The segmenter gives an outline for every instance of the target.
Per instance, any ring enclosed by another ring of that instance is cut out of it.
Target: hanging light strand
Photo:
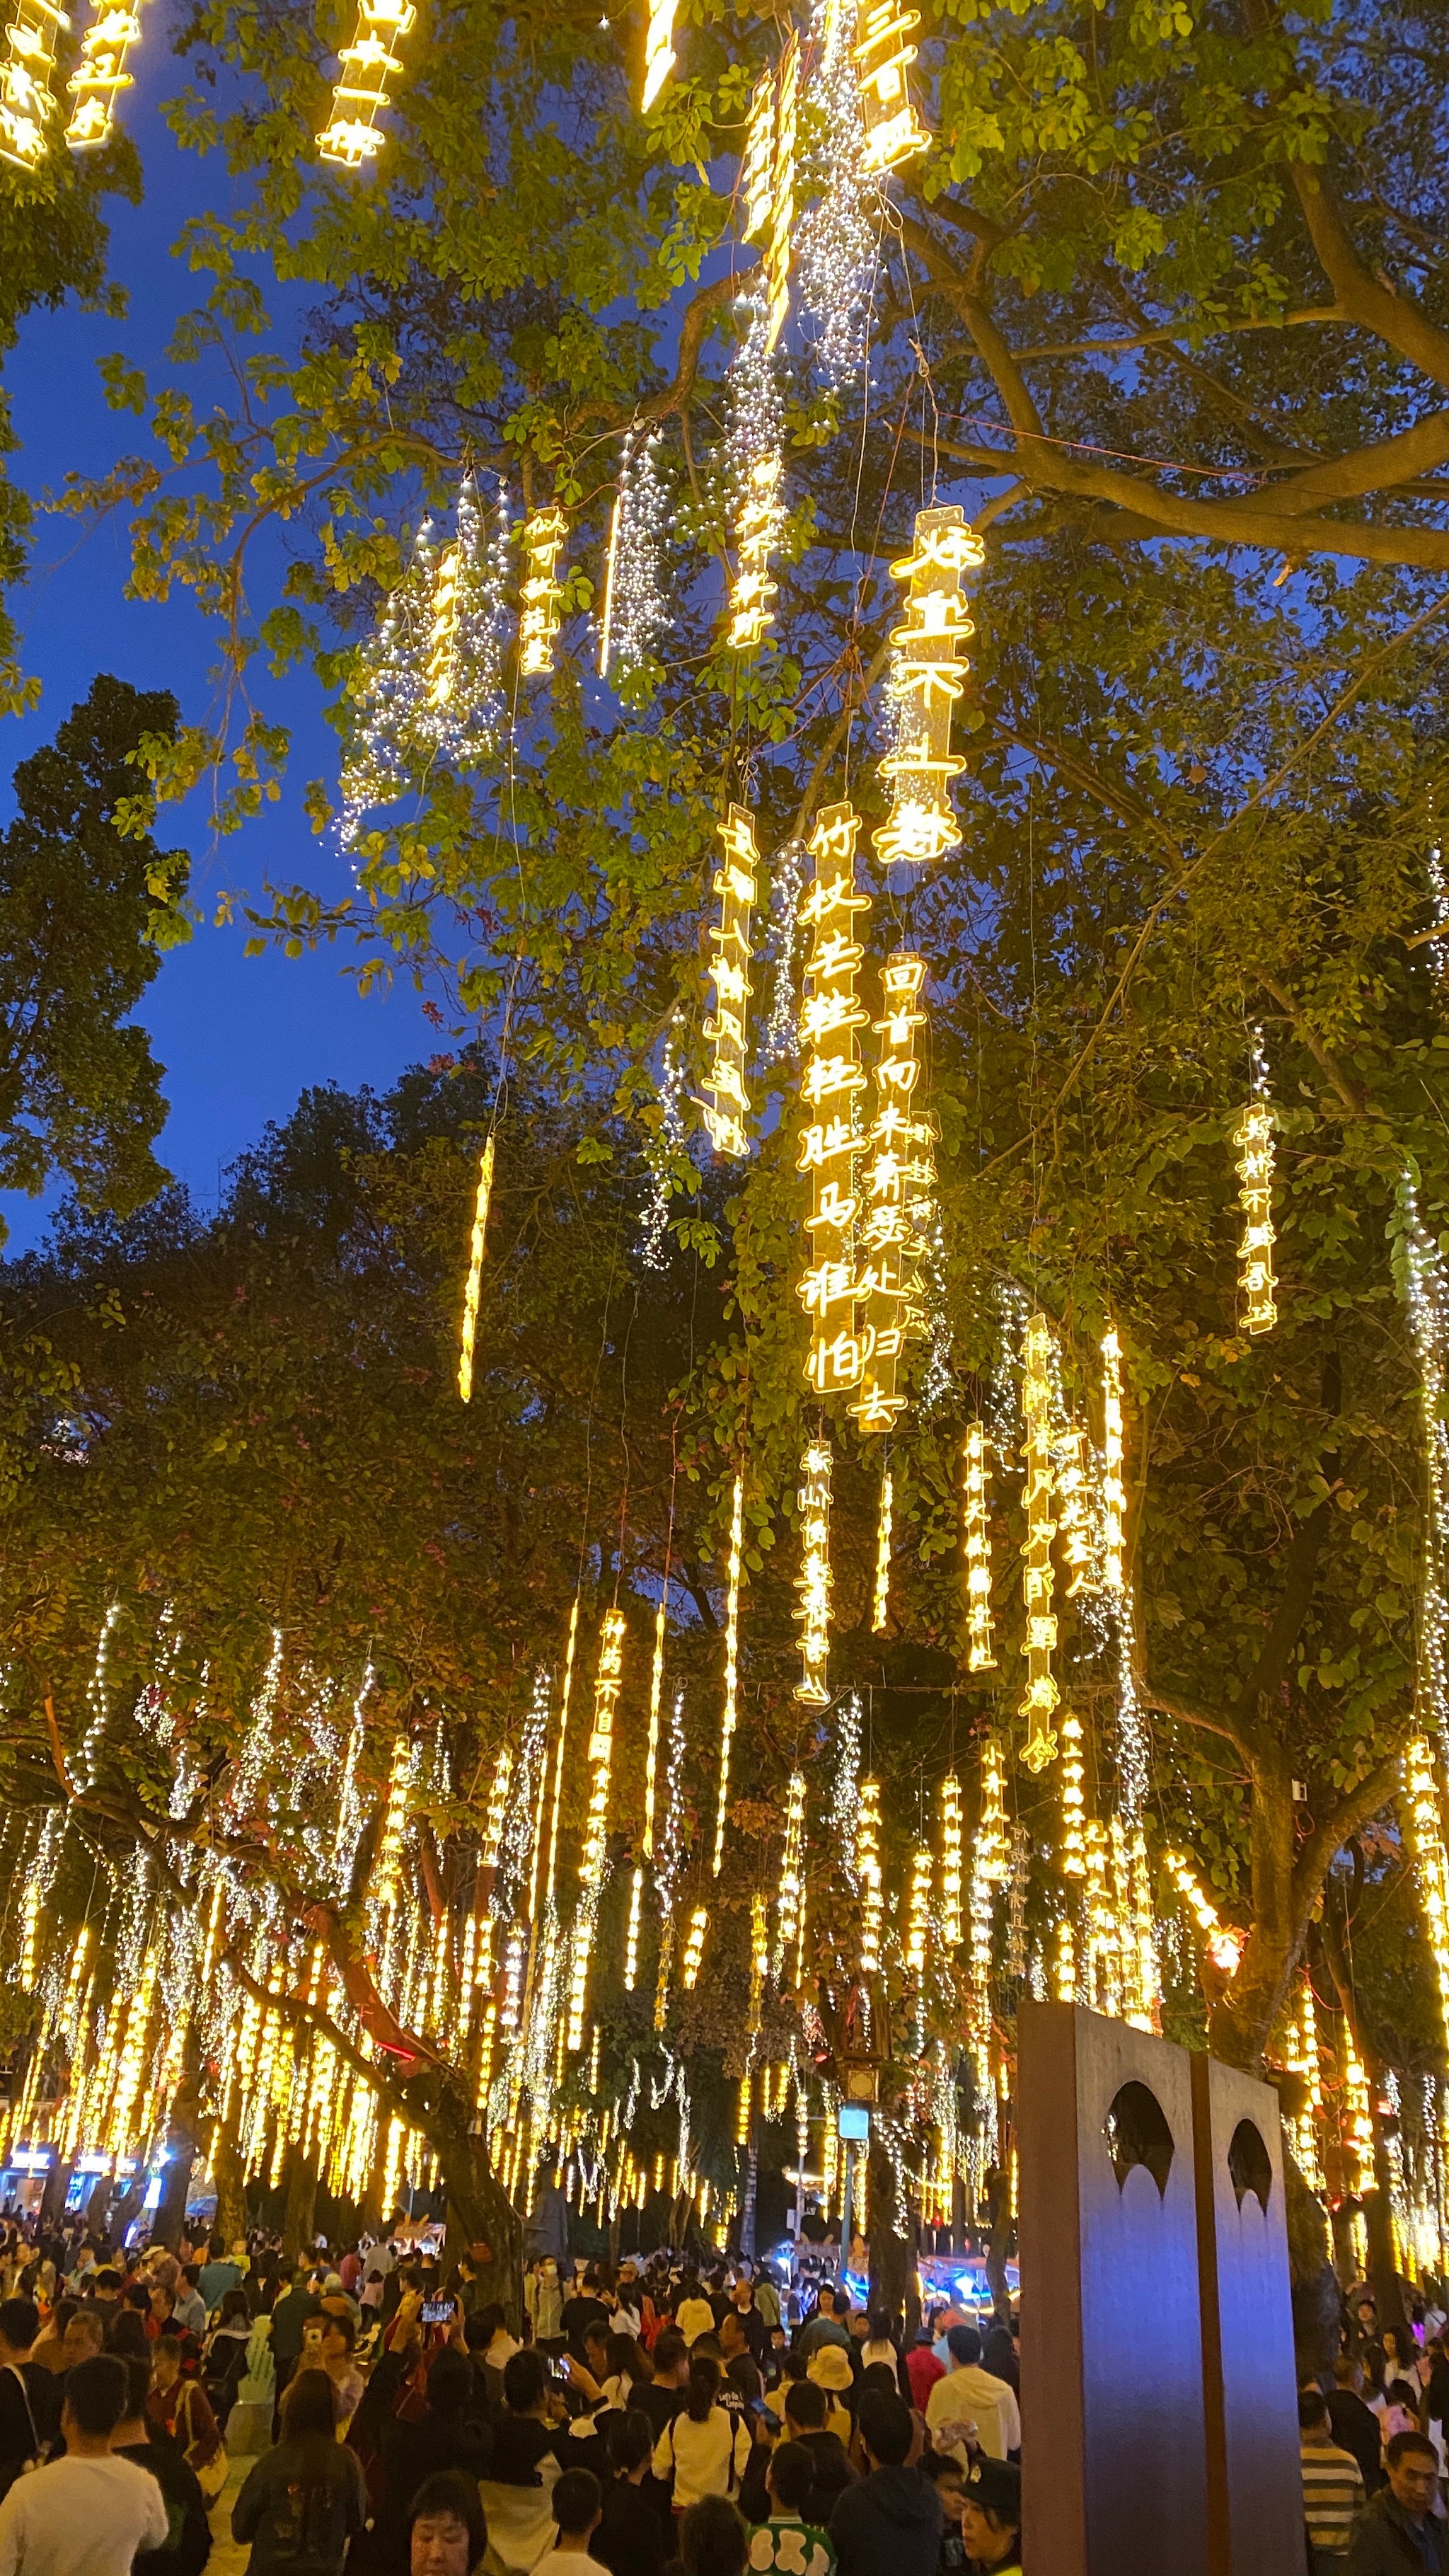
[[[494,1169],[495,1137],[490,1131],[482,1150],[476,1192],[470,1249],[470,1263],[466,1284],[460,1338],[458,1385],[460,1398],[465,1404],[471,1400],[476,1328],[481,1288],[481,1280]]]
[[[887,701],[894,740],[878,768],[892,798],[891,816],[873,837],[880,864],[937,862],[961,843],[961,831],[949,796],[949,783],[966,765],[951,749],[952,713],[966,685],[966,672],[958,658],[975,629],[962,594],[962,571],[981,568],[985,552],[958,504],[950,504],[916,513],[913,551],[891,564],[892,577],[906,586],[903,620],[892,632]]]
[[[387,137],[376,121],[390,103],[389,84],[405,67],[395,46],[413,31],[418,13],[413,0],[361,0],[353,42],[339,51],[340,76],[332,95],[332,121],[318,138],[318,154],[324,161],[355,171],[378,154]]]
[[[885,1631],[889,1615],[893,1506],[893,1478],[887,1467],[882,1473],[878,1522],[872,1620],[873,1633]]]
[[[867,1017],[854,992],[862,955],[856,917],[869,911],[869,897],[855,890],[854,850],[861,819],[846,802],[822,810],[811,840],[816,876],[801,908],[813,942],[803,969],[809,988],[801,1013],[801,1095],[805,1119],[798,1146],[797,1169],[808,1176],[811,1199],[804,1223],[809,1239],[808,1261],[797,1291],[812,1329],[805,1377],[821,1398],[860,1384],[866,1353],[856,1322],[854,1157],[858,1149],[853,1102],[866,1085],[856,1035]]]
[[[1270,1330],[1278,1318],[1274,1292],[1272,1197],[1274,1166],[1274,1117],[1267,1089],[1267,1075],[1259,1031],[1255,1037],[1252,1061],[1252,1095],[1233,1133],[1239,1152],[1240,1202],[1245,1220],[1239,1255],[1242,1328],[1252,1335]]]
[[[1057,1641],[1057,1621],[1052,1607],[1054,1594],[1051,1431],[1054,1395],[1052,1338],[1043,1315],[1031,1316],[1025,1332],[1022,1405],[1025,1422],[1027,1540],[1024,1547],[1023,1595],[1026,1618],[1027,1689],[1018,1713],[1028,1721],[1029,1735],[1021,1759],[1033,1773],[1042,1771],[1057,1755],[1057,1739],[1050,1724],[1061,1697],[1051,1669]]]
[[[743,1471],[737,1471],[733,1484],[729,1549],[727,1565],[728,1579],[724,1649],[725,1655],[724,1692],[712,1874],[718,1878],[722,1863],[728,1811],[732,1743],[736,1727],[738,1692],[738,1622],[743,1540]]]
[[[907,952],[894,952],[882,967],[882,1017],[874,1026],[880,1042],[874,1073],[879,1102],[866,1149],[862,1210],[856,1231],[864,1262],[856,1281],[856,1294],[863,1306],[861,1392],[848,1408],[865,1433],[890,1429],[904,1409],[906,1397],[898,1379],[906,1341],[923,1336],[927,1327],[922,1270],[927,1245],[917,1223],[924,1207],[928,1217],[935,1175],[930,1124],[914,1107],[921,1068],[915,1035],[927,1017],[918,1006],[925,980],[925,959]]]
[[[793,1695],[804,1706],[826,1707],[830,1699],[827,1677],[831,1601],[830,1530],[832,1459],[830,1449],[813,1443],[804,1454],[799,1502],[802,1536],[802,1570],[797,1582],[800,1605],[794,1615],[801,1628],[802,1677]]]
[[[598,1906],[603,1886],[614,1725],[621,1687],[623,1650],[626,1628],[623,1614],[612,1608],[603,1615],[596,1672],[593,1725],[588,1747],[590,1794],[579,1866],[580,1903],[575,1925],[566,2046],[572,2054],[582,2049],[589,1972]]]
[[[966,1574],[968,1649],[968,1671],[975,1672],[994,1670],[991,1550],[988,1510],[986,1436],[984,1423],[979,1418],[970,1424],[962,1448],[962,1524]]]
[[[720,919],[709,931],[714,953],[706,971],[715,987],[715,1013],[704,1022],[703,1034],[711,1049],[710,1070],[701,1087],[706,1097],[697,1102],[716,1152],[739,1160],[750,1153],[746,1124],[751,1106],[745,1084],[748,1045],[752,909],[756,899],[759,856],[749,809],[731,803],[725,822],[718,827],[724,842],[724,861],[712,884],[720,903]]]

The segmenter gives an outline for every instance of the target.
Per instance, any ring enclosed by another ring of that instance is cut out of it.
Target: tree
[[[133,760],[143,739],[172,739],[179,716],[174,698],[101,676],[56,732],[55,740],[20,763],[15,774],[16,813],[0,837],[0,1185],[37,1196],[55,1174],[68,1177],[87,1206],[127,1213],[154,1195],[166,1177],[151,1148],[167,1114],[148,1037],[130,1016],[158,970],[161,950],[186,932],[186,857],[159,849],[141,817],[151,804]]]

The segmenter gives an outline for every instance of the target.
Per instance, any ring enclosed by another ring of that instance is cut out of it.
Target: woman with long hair
[[[353,2451],[337,2442],[337,2398],[332,2379],[324,2369],[305,2369],[294,2375],[282,2397],[282,2442],[256,2460],[237,2497],[230,2522],[233,2540],[252,2543],[247,2576],[277,2576],[302,2564],[312,2576],[341,2576],[351,2538],[364,2527],[367,2499],[361,2464]]]
[[[676,2516],[706,2496],[735,2496],[751,2456],[751,2433],[742,2415],[730,2413],[718,2402],[722,2383],[719,2363],[707,2355],[691,2357],[685,2409],[666,2426],[657,2443],[653,2463],[655,2476],[670,2486]]]

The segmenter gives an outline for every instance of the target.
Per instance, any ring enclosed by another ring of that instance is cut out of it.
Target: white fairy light
[[[1441,1764],[1449,1771],[1449,1420],[1449,1282],[1441,1255],[1420,1214],[1414,1181],[1406,1172],[1398,1189],[1400,1252],[1398,1268],[1419,1370],[1421,1421],[1425,1455],[1426,1501],[1416,1683],[1416,1711],[1420,1729],[1436,1739]]]
[[[684,1113],[685,1070],[676,1042],[680,1019],[677,1012],[662,1042],[657,1092],[661,1120],[657,1130],[644,1131],[643,1153],[649,1177],[649,1194],[641,1215],[638,1243],[639,1255],[647,1268],[658,1270],[665,1266],[670,1198],[669,1182],[675,1158],[687,1150],[688,1128]]]
[[[407,750],[420,739],[427,701],[426,650],[432,622],[432,602],[437,563],[432,522],[425,519],[415,534],[410,562],[401,582],[387,595],[376,631],[361,647],[358,678],[353,688],[353,738],[342,767],[340,787],[342,806],[340,836],[344,848],[353,845],[363,813],[372,805],[390,802],[403,792],[408,773]]]
[[[1150,1784],[1150,1748],[1146,1719],[1136,1687],[1133,1652],[1134,1628],[1133,1596],[1130,1582],[1113,1604],[1116,1619],[1118,1668],[1115,1719],[1115,1756],[1120,1810],[1128,1825],[1139,1824]]]
[[[758,647],[773,624],[776,584],[769,574],[784,523],[783,412],[770,341],[770,317],[763,297],[747,295],[735,307],[747,320],[745,335],[728,372],[731,426],[728,445],[728,473],[736,538],[736,565],[726,606],[728,650],[750,651]]]
[[[606,679],[615,665],[623,676],[650,664],[669,621],[661,585],[661,572],[669,515],[669,496],[658,467],[659,434],[630,431],[625,438],[609,538],[601,625],[599,671]]]
[[[867,169],[858,72],[853,52],[854,13],[849,0],[817,0],[810,28],[817,61],[804,95],[814,134],[803,165],[804,193],[813,200],[797,226],[795,252],[799,302],[818,327],[811,354],[826,383],[837,390],[858,378],[864,366],[868,344],[871,296],[881,204],[879,179]]]
[[[1446,879],[1440,846],[1436,845],[1429,850],[1426,870],[1434,917],[1433,924],[1435,935],[1429,946],[1429,962],[1441,995],[1449,990],[1449,884]]]
[[[771,932],[767,951],[772,967],[770,999],[758,1055],[763,1066],[789,1060],[796,1052],[800,998],[799,993],[800,905],[811,863],[808,843],[800,836],[791,836],[774,856],[771,886]]]
[[[853,1893],[857,1887],[853,1857],[855,1826],[858,1803],[862,1732],[862,1709],[858,1692],[850,1691],[841,1702],[834,1716],[834,1760],[829,1820],[831,1839],[841,1855],[841,1866]]]

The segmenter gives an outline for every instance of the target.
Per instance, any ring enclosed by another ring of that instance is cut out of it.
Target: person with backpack
[[[238,2493],[231,2517],[232,2539],[252,2543],[247,2576],[341,2576],[350,2543],[365,2521],[368,2496],[357,2454],[337,2441],[337,2396],[326,2370],[305,2368],[290,2381],[282,2406],[283,2442],[259,2456]]]
[[[749,2428],[742,2414],[732,2414],[719,2403],[722,2376],[718,2362],[705,2354],[691,2356],[685,2408],[667,2425],[654,2450],[654,2476],[670,2485],[674,2512],[678,2517],[704,2496],[736,2496],[753,2448]]]
[[[146,2411],[151,2379],[150,2360],[135,2358],[124,2362],[128,2383],[126,2412],[112,2435],[112,2455],[131,2461],[156,2479],[167,2514],[167,2539],[160,2547],[141,2552],[133,2563],[132,2576],[200,2576],[211,2554],[212,2538],[205,2497],[196,2475],[175,2444],[164,2436],[155,2437]]]

